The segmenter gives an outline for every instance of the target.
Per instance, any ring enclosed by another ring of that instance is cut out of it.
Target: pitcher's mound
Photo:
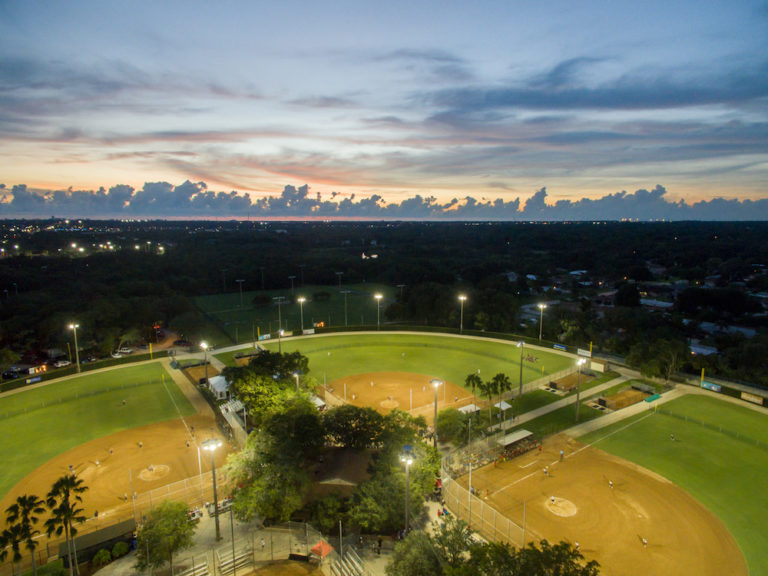
[[[167,476],[170,471],[169,466],[165,465],[152,465],[140,471],[139,478],[142,480],[149,482],[157,480]]]
[[[578,509],[571,501],[561,498],[554,497],[554,503],[551,499],[547,499],[546,504],[548,509],[554,514],[561,517],[568,517],[573,516],[577,513]]]
[[[387,399],[380,402],[380,405],[383,409],[390,410],[397,408],[400,404],[399,402],[395,400],[391,400]]]

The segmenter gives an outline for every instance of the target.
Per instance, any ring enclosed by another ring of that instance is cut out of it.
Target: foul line
[[[570,458],[575,456],[584,450],[591,447],[598,442],[608,438],[613,435],[623,431],[632,426],[644,420],[649,417],[653,416],[653,411],[639,419],[613,431],[598,439],[593,443],[585,445],[577,450],[565,456],[565,458]],[[538,471],[528,474],[492,492],[493,495],[497,494],[539,473]],[[549,464],[548,468],[555,466],[559,461],[559,459]],[[535,461],[528,465],[528,466],[535,463]]]
[[[188,434],[193,437],[191,431],[176,402],[166,384],[164,378],[162,380],[163,385],[171,400],[176,410],[186,429]]]

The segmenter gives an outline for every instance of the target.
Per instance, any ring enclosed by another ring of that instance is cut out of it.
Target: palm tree
[[[77,530],[73,524],[85,522],[86,518],[83,514],[83,509],[77,507],[78,503],[82,503],[82,493],[88,489],[83,480],[78,478],[73,474],[68,474],[59,478],[53,485],[47,496],[47,505],[51,511],[51,517],[44,523],[49,537],[55,533],[58,537],[64,532],[67,546],[70,576],[73,574],[73,559],[75,574],[79,573],[77,569],[77,553],[74,541]]]
[[[22,542],[31,555],[33,574],[36,576],[37,570],[35,555],[35,549],[39,543],[34,538],[40,531],[34,528],[38,521],[38,515],[45,511],[43,500],[35,495],[22,495],[17,498],[15,503],[6,509],[6,521],[7,527],[0,536],[0,540],[3,548],[0,552],[0,560],[4,560],[7,555],[7,546],[11,546],[13,553],[13,561],[16,562],[21,559],[20,546]]]
[[[487,396],[489,402],[488,406],[489,410],[489,423],[493,422],[492,421],[492,415],[491,411],[492,403],[492,397],[497,393],[496,383],[493,379],[489,381],[481,382],[477,384],[478,387],[482,395]]]
[[[467,375],[465,379],[465,386],[472,389],[473,397],[473,402],[476,402],[475,396],[475,392],[476,388],[482,384],[482,380],[478,374],[474,372]]]
[[[512,384],[509,378],[506,374],[502,373],[498,373],[492,379],[495,385],[499,398],[500,410],[501,408],[501,397],[503,393],[512,389]]]

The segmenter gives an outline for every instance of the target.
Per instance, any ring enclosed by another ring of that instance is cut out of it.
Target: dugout
[[[132,543],[136,529],[136,522],[132,518],[118,523],[74,538],[78,563],[82,563],[90,561],[100,549],[105,549],[112,550],[113,546],[118,542]],[[59,556],[63,561],[65,567],[69,567],[69,561],[66,541],[59,544]]]
[[[505,458],[512,458],[534,449],[537,443],[534,438],[533,432],[523,429],[518,429],[496,440],[496,444]]]

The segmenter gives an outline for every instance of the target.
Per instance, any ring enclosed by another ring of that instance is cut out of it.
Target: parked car
[[[111,357],[114,358],[121,358],[124,356],[118,351],[114,351],[116,352],[111,353]]]
[[[71,365],[71,361],[64,359],[60,360],[56,360],[54,363],[54,367],[56,368],[60,368],[65,367]]]
[[[133,349],[128,347],[122,347],[117,351],[123,354],[131,354],[133,351]]]
[[[2,373],[2,378],[7,380],[11,379],[15,379],[20,377],[20,375],[17,371],[11,370],[7,370]]]
[[[92,355],[89,355],[81,360],[82,363],[94,362],[97,360],[96,356]]]

